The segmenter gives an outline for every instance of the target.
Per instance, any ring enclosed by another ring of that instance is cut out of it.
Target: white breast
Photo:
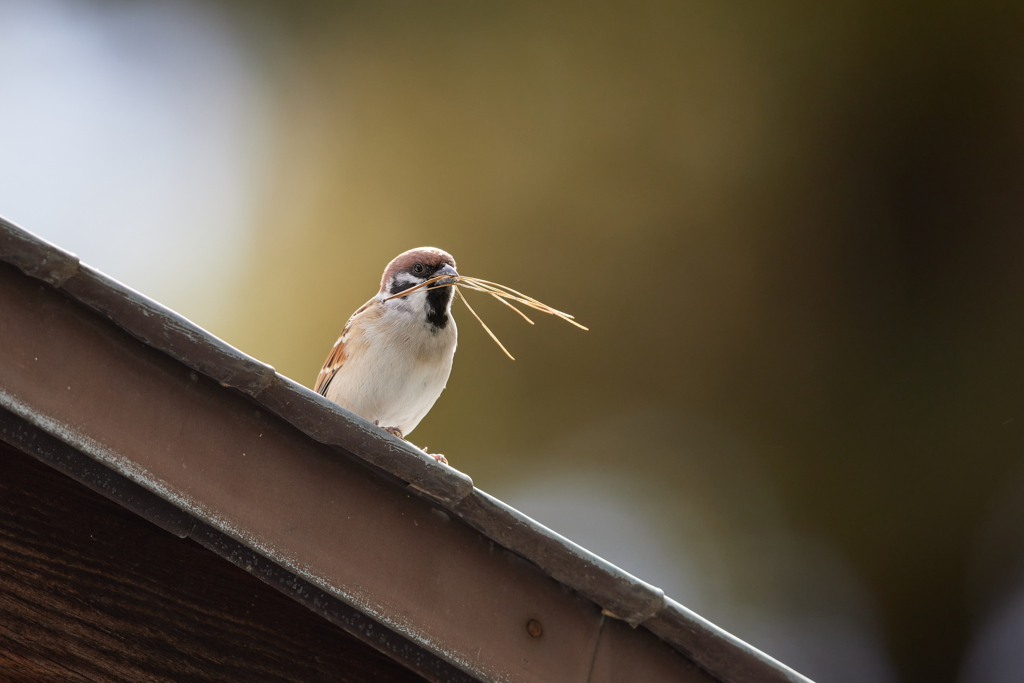
[[[451,315],[445,328],[434,331],[424,318],[422,304],[415,295],[388,302],[383,314],[367,323],[361,335],[346,341],[347,360],[329,385],[326,396],[355,413],[384,427],[394,427],[408,435],[429,411],[444,388],[450,373],[457,342],[457,327]]]

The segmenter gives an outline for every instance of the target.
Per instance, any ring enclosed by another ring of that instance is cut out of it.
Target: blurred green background
[[[154,2],[0,0],[0,159],[0,213],[50,239],[309,387],[349,314],[376,292],[385,263],[402,250],[432,244],[453,253],[461,273],[504,283],[576,315],[590,333],[538,315],[536,328],[478,294],[473,305],[518,360],[509,362],[459,303],[460,346],[448,388],[410,440],[440,452],[483,487],[818,681],[987,683],[1024,680],[1024,190],[1024,4],[996,2],[752,2],[512,3]]]

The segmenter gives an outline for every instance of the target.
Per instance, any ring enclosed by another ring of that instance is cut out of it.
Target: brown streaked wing
[[[345,341],[354,321],[370,307],[376,300],[376,296],[357,309],[349,319],[324,364],[317,378],[314,390],[325,396],[331,381],[339,369],[344,365],[347,355]]]

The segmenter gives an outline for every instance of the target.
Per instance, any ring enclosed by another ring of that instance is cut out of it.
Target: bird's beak
[[[452,284],[459,279],[459,275],[455,268],[447,264],[446,263],[443,267],[434,272],[434,276],[448,276],[448,279],[438,281],[439,284]]]

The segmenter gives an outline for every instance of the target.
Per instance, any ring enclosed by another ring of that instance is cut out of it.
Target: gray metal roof
[[[440,464],[408,443],[395,438],[221,340],[171,310],[80,262],[76,256],[0,218],[0,259],[108,319],[146,345],[224,386],[237,390],[318,443],[339,448],[416,489],[446,513],[461,520],[488,539],[532,563],[545,574],[599,606],[605,615],[651,632],[719,680],[730,683],[752,681],[805,681],[809,680],[719,628],[664,595],[663,591],[633,576],[476,488],[468,475]],[[307,566],[302,558],[278,556],[273,548],[247,541],[246,533],[231,533],[236,520],[215,518],[189,498],[151,480],[137,462],[111,456],[116,470],[175,506],[201,518],[250,547],[255,553],[286,567]],[[0,406],[97,458],[89,446],[55,428],[45,415],[0,388]],[[478,678],[487,679],[487,673],[465,666],[457,652],[446,655],[434,643],[422,644]],[[310,571],[304,578],[353,605],[353,598]],[[422,638],[415,629],[406,629],[386,615],[370,614],[415,640]]]

